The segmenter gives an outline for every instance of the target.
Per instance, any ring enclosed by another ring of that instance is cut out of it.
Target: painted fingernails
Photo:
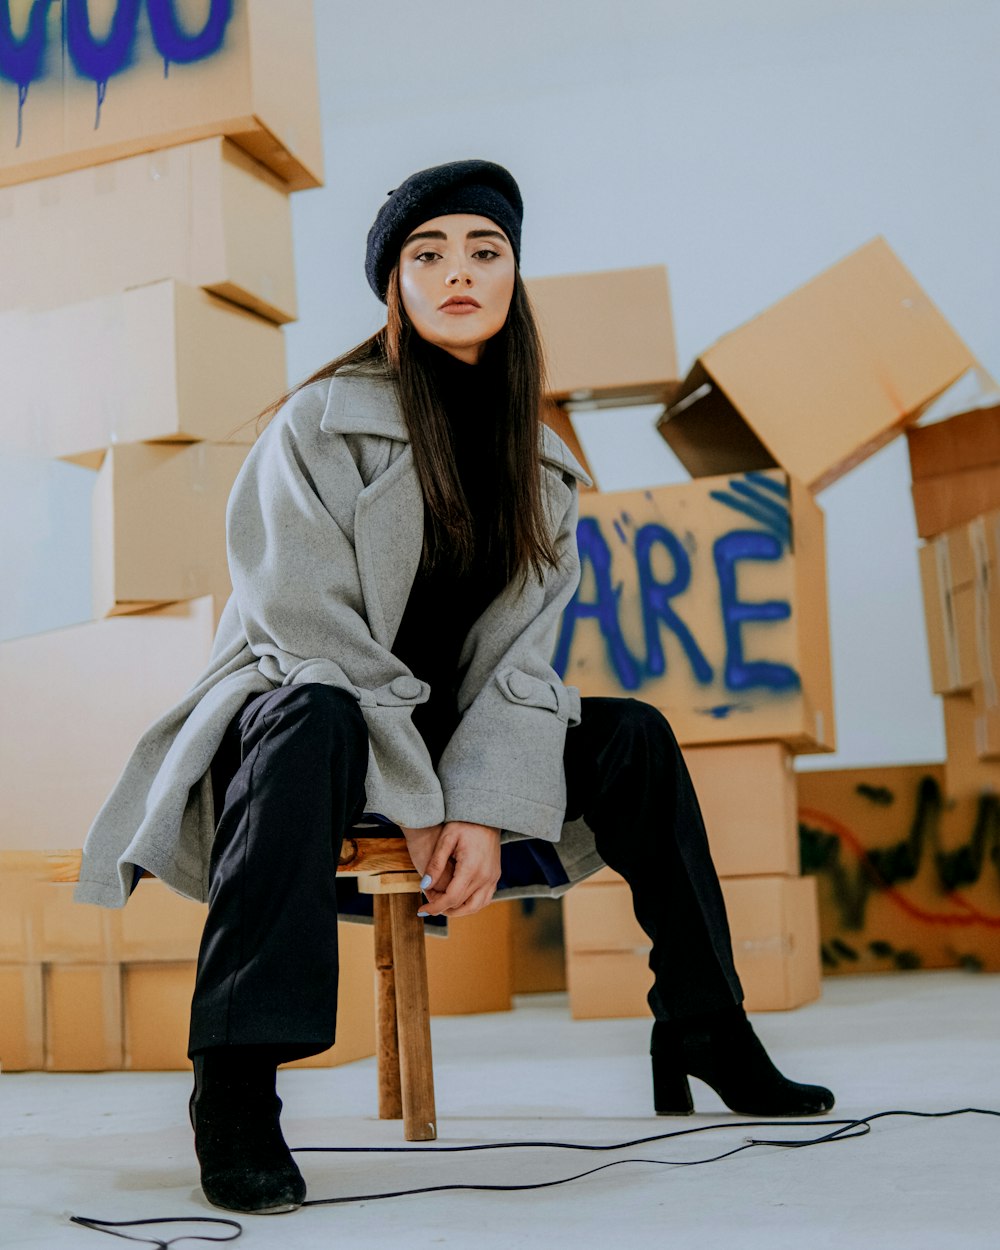
[[[418,911],[417,916],[420,917],[425,917],[429,914],[425,911]]]
[[[432,882],[432,877],[428,874],[423,876],[420,882],[420,886],[421,890],[425,890]]]

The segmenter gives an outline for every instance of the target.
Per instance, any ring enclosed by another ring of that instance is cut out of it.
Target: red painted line
[[[985,915],[960,895],[953,892],[948,895],[949,900],[963,909],[964,914],[929,912],[913,903],[897,888],[889,885],[880,877],[860,839],[852,831],[829,815],[812,809],[799,808],[799,819],[824,827],[844,842],[861,862],[876,883],[880,891],[896,905],[913,918],[929,924],[957,927],[971,927],[977,925],[1000,929],[1000,916]]]

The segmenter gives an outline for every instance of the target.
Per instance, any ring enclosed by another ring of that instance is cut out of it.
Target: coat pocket
[[[560,721],[568,725],[577,725],[580,720],[580,697],[577,689],[543,679],[515,667],[497,673],[496,680],[503,694],[511,703],[539,708],[554,713]]]

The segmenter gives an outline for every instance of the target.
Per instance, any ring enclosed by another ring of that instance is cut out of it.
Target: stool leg
[[[390,903],[391,895],[374,895],[374,921],[376,1018],[376,1047],[378,1078],[378,1118],[400,1119],[403,1115],[400,1079],[400,1066],[397,1028],[396,995],[393,956],[392,921]]]
[[[436,1138],[436,1119],[429,1019],[428,988],[423,923],[416,915],[417,896],[411,893],[388,894],[392,920],[393,956],[395,972],[397,1019],[405,1141],[432,1140]]]

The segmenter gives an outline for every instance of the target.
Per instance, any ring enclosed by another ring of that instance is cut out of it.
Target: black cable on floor
[[[714,1156],[692,1160],[633,1159],[617,1160],[577,1174],[550,1181],[521,1184],[444,1184],[389,1192],[305,1200],[303,1207],[370,1201],[447,1190],[515,1191],[547,1188],[581,1179],[611,1167],[633,1163],[650,1163],[662,1166],[682,1167],[713,1163],[757,1146],[798,1148],[843,1141],[868,1135],[875,1120],[888,1117],[945,1118],[969,1114],[1000,1117],[1000,1110],[968,1107],[938,1112],[903,1110],[886,1110],[851,1120],[795,1120],[798,1128],[814,1127],[833,1128],[819,1136],[806,1138],[767,1138],[747,1137],[742,1144]],[[752,1120],[720,1122],[662,1133],[611,1144],[575,1143],[540,1141],[507,1142],[456,1146],[320,1147],[293,1147],[293,1153],[446,1153],[523,1148],[541,1148],[592,1151],[611,1151],[721,1129],[757,1129],[773,1127],[788,1128],[789,1121]],[[128,1221],[110,1221],[73,1215],[69,1221],[83,1227],[151,1245],[163,1250],[182,1240],[221,1242],[235,1240],[243,1231],[238,1221],[217,1217],[169,1217]],[[115,1229],[168,1223],[224,1225],[236,1230],[227,1236],[187,1235],[168,1240],[138,1237]]]

